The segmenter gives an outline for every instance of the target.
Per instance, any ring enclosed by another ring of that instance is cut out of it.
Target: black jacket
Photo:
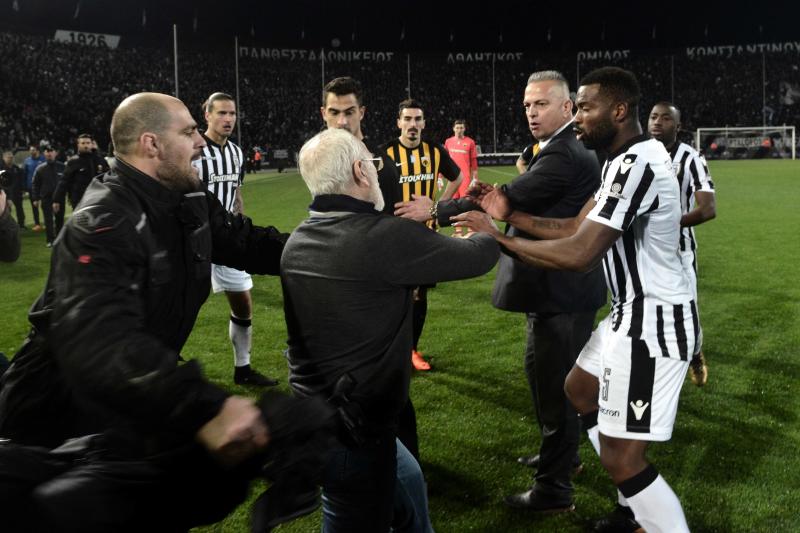
[[[94,177],[104,173],[109,170],[108,164],[104,158],[94,153],[90,153],[80,154],[79,157],[72,159],[67,162],[63,177],[54,195],[54,202],[61,204],[63,209],[65,197],[68,195],[71,207],[75,208],[82,198],[89,184]]]
[[[552,218],[568,218],[576,216],[600,185],[600,169],[595,153],[586,149],[578,139],[570,126],[558,134],[532,159],[527,171],[502,187],[514,209],[537,216]],[[601,267],[585,273],[541,269],[524,263],[504,253],[500,258],[492,297],[494,306],[506,311],[548,313],[594,311],[606,303],[606,287]],[[474,204],[462,199],[454,202],[445,202],[439,206],[439,221],[449,223],[448,217],[462,210],[475,209]],[[506,231],[507,235],[533,239],[533,237],[507,224]]]
[[[22,169],[18,166],[12,163],[10,166],[6,166],[4,162],[0,159],[0,170],[5,171],[0,178],[0,186],[5,190],[9,199],[12,199],[21,196],[24,186],[25,175]]]
[[[64,175],[65,165],[58,161],[44,163],[39,165],[34,172],[31,196],[32,200],[48,199],[52,199],[56,191],[58,184]]]
[[[247,217],[229,215],[218,201],[205,190],[183,195],[166,189],[159,182],[118,160],[113,170],[92,182],[75,214],[70,218],[53,250],[50,273],[45,290],[31,309],[32,333],[0,383],[0,435],[28,444],[54,445],[71,436],[100,432],[119,435],[125,443],[144,453],[192,441],[197,430],[217,413],[228,394],[204,379],[196,363],[179,364],[179,354],[194,325],[200,308],[209,294],[211,261],[259,274],[278,274],[280,257],[286,237],[274,228],[256,228]]]
[[[0,211],[0,261],[8,262],[12,262],[18,259],[20,252],[19,227],[15,221],[10,217],[10,210],[8,206],[3,206],[3,211]]]

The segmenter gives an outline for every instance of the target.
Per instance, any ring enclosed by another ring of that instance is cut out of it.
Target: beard
[[[586,148],[594,150],[607,148],[613,141],[616,135],[616,131],[610,118],[606,118],[606,119],[596,124],[592,131],[588,132],[581,130],[582,132],[581,140]]]
[[[191,164],[185,166],[176,164],[172,161],[162,160],[157,173],[158,178],[164,186],[171,190],[181,193],[186,193],[200,190],[201,181],[198,176],[197,171]]]

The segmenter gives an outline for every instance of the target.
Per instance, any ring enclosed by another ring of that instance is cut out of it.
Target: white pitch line
[[[480,171],[487,171],[502,175],[514,177],[515,177],[519,174],[516,173],[505,171],[496,170],[492,168],[488,167],[480,167]]]

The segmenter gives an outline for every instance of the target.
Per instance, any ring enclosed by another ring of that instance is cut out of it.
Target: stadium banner
[[[505,166],[514,165],[519,157],[519,153],[487,153],[485,154],[478,154],[477,158],[479,167],[482,166]]]
[[[56,30],[54,40],[59,42],[89,46],[106,47],[110,49],[117,49],[121,38],[119,35],[93,33],[67,30]]]
[[[766,54],[800,54],[800,42],[794,41],[787,42],[765,43],[738,45],[707,46],[686,47],[686,54],[688,58],[692,59],[704,57],[712,57],[731,58],[735,56],[747,55]]]
[[[602,50],[580,51],[577,54],[577,61],[583,61],[602,60],[607,61],[631,58],[631,49],[620,49],[618,50]]]
[[[389,62],[393,60],[396,52],[386,51],[348,51],[289,49],[269,48],[261,47],[239,46],[239,57],[244,58],[272,60],[309,61],[319,61],[323,58],[327,61],[352,61],[375,62]]]
[[[478,62],[494,60],[498,62],[519,61],[523,60],[523,52],[509,52],[505,53],[483,52],[468,52],[466,53],[449,53],[447,56],[447,63]]]

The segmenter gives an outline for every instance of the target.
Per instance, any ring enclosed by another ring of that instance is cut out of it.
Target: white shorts
[[[253,284],[251,276],[246,272],[232,268],[220,265],[212,264],[212,275],[211,277],[213,293],[226,292],[244,292],[252,289]]]
[[[600,323],[579,355],[576,364],[585,371],[597,377],[599,382],[598,413],[598,426],[600,433],[612,437],[636,440],[665,441],[670,440],[676,416],[679,397],[688,367],[688,361],[663,357],[659,354],[652,358],[645,342],[614,331],[612,327],[611,314]]]

